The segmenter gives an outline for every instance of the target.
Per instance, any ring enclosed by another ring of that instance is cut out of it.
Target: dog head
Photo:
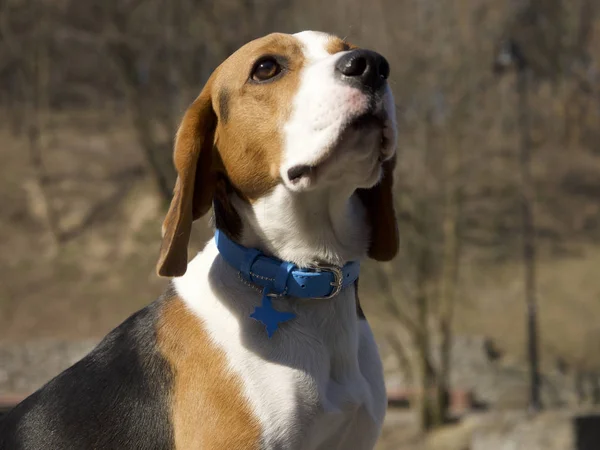
[[[392,196],[392,174],[395,163],[396,132],[394,99],[387,82],[390,67],[384,57],[372,51],[357,48],[341,39],[324,33],[308,31],[292,35],[272,34],[246,44],[227,59],[213,72],[199,96],[186,111],[176,136],[174,161],[178,176],[171,205],[163,225],[163,242],[157,269],[161,276],[181,276],[187,269],[187,248],[192,222],[205,214],[214,204],[216,225],[235,235],[241,225],[240,220],[228,199],[233,194],[248,203],[256,202],[278,186],[297,194],[329,189],[351,189],[363,201],[371,227],[369,256],[377,260],[390,260],[398,250],[398,236]]]

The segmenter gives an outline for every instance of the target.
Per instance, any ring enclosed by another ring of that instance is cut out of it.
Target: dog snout
[[[374,91],[378,90],[384,86],[389,75],[390,70],[388,61],[381,55],[373,51],[360,49],[362,50],[354,50],[347,53],[340,58],[336,65],[336,71],[341,79],[345,82],[356,85],[357,87]]]

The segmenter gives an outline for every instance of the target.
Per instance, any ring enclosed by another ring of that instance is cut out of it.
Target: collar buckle
[[[334,280],[330,284],[334,289],[329,295],[321,297],[313,297],[314,299],[323,300],[327,300],[332,298],[336,296],[340,293],[343,288],[344,276],[343,272],[341,268],[334,265],[324,264],[318,266],[315,270],[318,272],[328,272],[333,274]]]

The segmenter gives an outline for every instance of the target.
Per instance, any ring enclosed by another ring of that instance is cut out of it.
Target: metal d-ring
[[[313,297],[316,299],[330,299],[338,295],[341,291],[343,287],[344,274],[341,268],[337,266],[333,265],[319,265],[315,270],[318,272],[329,272],[333,274],[334,280],[330,284],[334,289],[329,295],[321,297]]]

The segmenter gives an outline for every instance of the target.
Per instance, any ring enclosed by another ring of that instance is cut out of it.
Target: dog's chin
[[[381,176],[383,162],[385,158],[378,147],[374,146],[370,149],[362,147],[360,153],[355,149],[348,153],[346,148],[335,151],[327,158],[314,165],[296,166],[292,172],[288,172],[288,178],[285,184],[293,191],[299,192],[331,187],[356,189],[361,188],[369,188],[378,183]]]
[[[379,161],[382,162],[392,157],[394,153],[396,142],[396,133],[394,125],[385,112],[376,113],[368,112],[350,119],[342,129],[336,142],[335,141],[333,152],[343,152],[345,148],[349,148],[353,147],[366,150],[368,152],[370,149],[377,154]]]
[[[330,147],[323,150],[322,157],[318,160],[306,165],[298,165],[288,170],[284,178],[288,187],[294,191],[307,191],[338,183],[354,184],[356,188],[368,188],[376,184],[380,180],[382,163],[393,156],[395,147],[395,130],[386,115],[382,114],[365,113],[348,120],[339,132],[338,137]]]

